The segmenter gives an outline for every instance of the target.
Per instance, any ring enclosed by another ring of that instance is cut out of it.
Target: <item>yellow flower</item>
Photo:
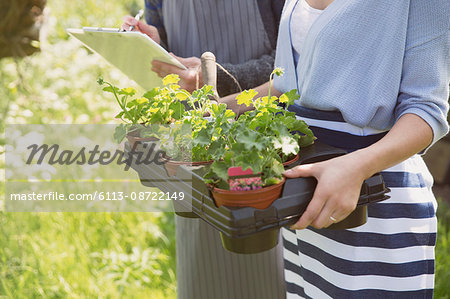
[[[149,112],[153,114],[153,113],[157,113],[160,109],[161,108],[155,108],[153,107],[149,109]]]
[[[137,98],[136,101],[138,104],[142,104],[150,101],[146,98]]]
[[[172,84],[177,84],[179,80],[180,80],[178,75],[174,74],[170,74],[166,76],[163,79],[163,84],[167,86],[167,85]]]
[[[121,90],[122,92],[127,94],[130,95],[134,95],[136,91],[134,88],[130,87],[126,88],[122,88]]]

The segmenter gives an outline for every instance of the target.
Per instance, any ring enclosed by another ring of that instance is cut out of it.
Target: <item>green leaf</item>
[[[115,86],[113,90],[113,87],[109,86],[106,87],[105,86],[102,90],[107,92],[114,93],[114,91],[117,92],[119,92],[119,89],[116,87]]]
[[[136,90],[134,88],[130,87],[126,88],[123,88],[117,93],[125,95],[132,96],[136,93]]]
[[[125,136],[126,136],[127,132],[127,127],[125,124],[121,124],[116,127],[113,135],[114,139],[117,143],[121,143]]]
[[[207,129],[203,129],[199,131],[197,135],[193,140],[194,144],[199,145],[208,145],[211,141],[211,133],[210,135]]]
[[[181,102],[177,101],[176,102],[172,102],[169,106],[169,109],[173,110],[172,115],[173,118],[177,120],[181,119],[185,111],[185,107]]]
[[[135,99],[131,101],[126,104],[126,107],[129,108],[133,107],[134,106],[139,104],[137,103],[136,99]]]
[[[317,139],[313,136],[308,136],[304,135],[306,136],[302,136],[299,141],[299,146],[301,147],[305,147],[310,145],[314,143],[314,140]]]
[[[273,177],[270,177],[266,179],[264,183],[264,186],[268,186],[277,184],[281,182],[281,179]]]
[[[225,162],[223,161],[216,161],[212,163],[210,168],[218,178],[226,182],[227,182],[228,178],[228,168],[229,168]]]
[[[233,110],[227,109],[224,114],[224,118],[227,119],[231,119],[235,118],[236,114],[232,111]]]
[[[122,118],[123,114],[124,116],[124,111],[122,111],[116,115],[115,118],[120,118],[118,119]]]
[[[265,179],[270,178],[282,178],[282,174],[284,171],[284,167],[281,162],[280,162],[276,159],[273,157],[271,157],[264,166],[263,176]]]
[[[151,90],[146,92],[143,96],[144,97],[150,100],[153,100],[154,97],[158,95],[159,91],[159,88],[156,87]]]
[[[297,90],[296,89],[292,89],[292,90],[283,94],[279,97],[279,102],[282,103],[287,103],[287,105],[290,105],[295,104],[293,103],[301,97],[297,94]]]
[[[240,105],[245,104],[248,108],[252,102],[252,100],[258,93],[258,92],[252,89],[248,90],[245,90],[239,94],[236,98],[237,100],[237,104]]]
[[[242,152],[238,155],[234,157],[235,162],[237,166],[241,166],[244,171],[250,168],[251,168],[254,173],[258,173],[262,171],[263,164],[264,158],[258,151],[249,151],[245,152],[246,151]]]
[[[190,95],[186,92],[183,92],[179,91],[181,92],[177,92],[175,97],[180,101],[183,101],[187,99]]]
[[[208,95],[213,93],[213,91],[214,87],[211,85],[204,85],[201,90],[203,91],[204,95]]]
[[[217,118],[220,115],[227,109],[227,105],[223,103],[219,104],[213,103],[210,108],[211,110],[211,115],[213,118]]]
[[[312,137],[314,136],[312,131],[310,130],[308,126],[304,121],[299,119],[295,119],[295,121],[289,122],[288,125],[289,130],[293,132],[300,132],[308,136]]]
[[[226,149],[225,148],[225,144],[222,139],[217,139],[213,141],[212,141],[208,148],[209,153],[212,157],[213,159],[217,160],[221,158],[222,158],[225,153]]]
[[[260,151],[258,150],[263,150],[265,147],[262,140],[258,137],[260,136],[257,132],[250,130],[245,130],[247,131],[239,132],[236,137],[236,141],[244,145],[247,151],[248,150],[255,150]]]

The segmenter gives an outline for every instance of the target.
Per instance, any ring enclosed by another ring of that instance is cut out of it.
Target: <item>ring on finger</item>
[[[330,219],[333,223],[337,222],[337,219],[332,216],[329,217]]]

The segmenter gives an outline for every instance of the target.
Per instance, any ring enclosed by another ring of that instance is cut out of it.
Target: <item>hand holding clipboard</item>
[[[67,29],[68,33],[82,42],[88,48],[92,51],[100,55],[130,78],[137,82],[139,85],[148,90],[153,88],[162,84],[162,79],[153,71],[151,61],[156,60],[161,61],[168,64],[173,65],[182,70],[186,70],[185,66],[172,56],[163,48],[146,34],[136,31],[122,31],[112,28],[101,28],[85,27],[82,29]]]

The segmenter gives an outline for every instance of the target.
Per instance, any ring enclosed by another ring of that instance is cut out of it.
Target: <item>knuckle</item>
[[[320,229],[324,228],[324,224],[318,221],[315,221],[311,223],[311,227],[312,226],[315,228]]]
[[[317,212],[316,211],[311,209],[308,209],[303,213],[302,218],[309,223],[313,221],[317,216]]]
[[[356,205],[349,201],[343,200],[338,200],[336,204],[337,209],[338,209],[344,212],[349,212],[355,209]]]

